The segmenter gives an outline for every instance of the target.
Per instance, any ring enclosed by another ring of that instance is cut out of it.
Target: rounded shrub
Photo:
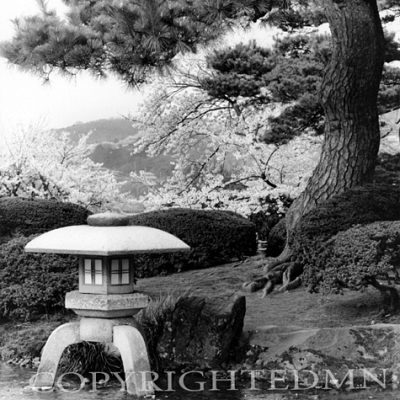
[[[287,234],[286,229],[286,220],[283,218],[272,228],[268,236],[266,254],[267,256],[276,257],[281,254],[285,247]]]
[[[354,226],[360,224],[364,225],[377,221],[391,221],[400,220],[400,188],[389,185],[368,184],[362,187],[356,187],[321,204],[301,219],[295,231],[293,247],[298,259],[304,266],[303,282],[313,289],[317,287],[326,266],[326,258],[324,254],[327,250],[327,242],[340,231],[345,231]]]
[[[70,225],[86,224],[86,219],[89,214],[88,210],[81,206],[75,204],[60,202],[53,200],[34,200],[12,197],[4,197],[0,199],[0,237],[6,238],[18,234],[26,236],[45,232],[49,230]]]
[[[58,256],[54,255],[25,253],[24,246],[35,236],[27,237],[19,236],[0,246],[0,319],[7,319],[11,318],[28,320],[44,314],[49,314],[56,311],[63,310],[65,293],[78,288],[78,258],[70,256]]]
[[[400,264],[400,221],[386,221],[363,225],[357,225],[345,231],[340,232],[329,241],[325,251],[321,256],[325,259],[326,266],[321,275],[320,286],[327,291],[339,292],[345,287],[354,290],[358,290],[369,283],[374,279],[382,277],[387,277],[395,274],[397,268]]]
[[[233,212],[212,210],[197,210],[177,208],[157,211],[135,215],[130,218],[130,225],[136,225],[147,226],[163,230],[172,234],[181,239],[191,247],[191,251],[187,253],[141,256],[137,256],[138,277],[152,276],[184,270],[201,268],[205,268],[227,262],[233,259],[255,254],[257,247],[255,225],[245,218]]]
[[[249,216],[249,220],[255,224],[259,240],[267,241],[272,228],[282,219],[293,201],[290,197],[283,195],[278,196],[280,197],[275,197],[267,196],[259,202],[263,210],[256,212],[258,213],[253,213]]]

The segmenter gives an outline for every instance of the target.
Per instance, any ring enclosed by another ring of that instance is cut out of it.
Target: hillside
[[[85,135],[91,133],[89,140],[89,144],[96,144],[106,142],[111,142],[115,143],[125,139],[131,136],[138,136],[138,131],[132,125],[130,121],[124,118],[114,118],[110,119],[103,119],[82,123],[83,122],[78,122],[70,126],[56,130],[56,132],[61,132],[66,131],[71,133],[71,137],[76,140]]]
[[[74,141],[89,133],[91,134],[88,141],[93,147],[91,158],[94,162],[101,163],[106,168],[114,171],[118,179],[123,180],[127,180],[131,172],[138,172],[142,170],[153,173],[161,182],[171,175],[173,168],[172,162],[173,157],[161,155],[153,158],[148,156],[144,153],[132,154],[132,143],[141,136],[139,131],[131,125],[130,121],[122,118],[96,120],[84,123],[76,123],[71,126],[56,130],[56,132],[69,132]],[[147,192],[147,188],[141,183],[133,182],[131,180],[124,185],[124,190],[130,193],[135,197],[139,197]]]
[[[132,151],[129,145],[102,143],[95,147],[91,157],[93,161],[101,163],[107,168],[119,172],[124,175],[129,175],[130,172],[136,172],[143,170],[154,173],[160,180],[171,175],[172,169],[171,161],[173,157],[160,155],[154,158],[148,157],[145,153],[141,153],[132,155]]]

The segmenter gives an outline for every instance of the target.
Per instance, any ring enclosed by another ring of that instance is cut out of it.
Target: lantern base
[[[120,318],[132,316],[136,314],[142,309],[147,307],[151,299],[146,295],[142,293],[118,294],[88,294],[77,291],[73,291],[66,294],[65,304],[66,308],[71,309],[79,316],[94,318]]]
[[[154,394],[154,389],[150,369],[150,364],[146,344],[144,338],[139,330],[132,321],[128,324],[127,320],[109,320],[90,318],[83,318],[82,321],[65,324],[59,327],[52,333],[43,349],[40,365],[37,372],[33,380],[32,389],[46,391],[51,390],[57,382],[57,371],[59,362],[64,351],[70,345],[84,341],[107,343],[112,343],[120,352],[124,368],[125,376],[124,388],[128,393],[138,397],[143,396],[150,396]]]

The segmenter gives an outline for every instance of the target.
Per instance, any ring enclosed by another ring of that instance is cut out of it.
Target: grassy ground
[[[7,360],[24,361],[24,358],[31,359],[40,356],[40,352],[48,337],[55,328],[60,325],[75,317],[70,315],[56,315],[47,319],[43,319],[33,322],[19,323],[11,322],[0,324],[0,360],[9,361]]]
[[[379,293],[373,289],[368,289],[364,293],[348,291],[343,295],[333,295],[326,297],[316,294],[310,294],[303,288],[285,293],[275,293],[261,300],[259,293],[247,293],[241,290],[242,283],[254,277],[262,275],[262,267],[265,261],[260,257],[253,257],[241,264],[237,263],[229,264],[204,270],[190,271],[164,277],[142,279],[138,283],[137,289],[146,292],[154,297],[167,294],[177,294],[188,293],[201,296],[211,297],[223,294],[236,293],[246,295],[247,309],[245,321],[245,330],[252,330],[267,325],[310,327],[326,327],[360,325],[368,325],[374,322],[378,322],[378,315],[380,311],[381,301]],[[384,322],[400,323],[400,315],[387,318]]]

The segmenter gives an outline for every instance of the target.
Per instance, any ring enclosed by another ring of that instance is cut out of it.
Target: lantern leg
[[[125,375],[126,387],[128,393],[137,396],[146,396],[154,394],[154,389],[152,379],[149,359],[145,341],[139,330],[132,326],[126,325],[121,326],[114,326],[113,331],[113,344],[119,349],[123,363]]]
[[[68,323],[61,326],[54,330],[48,339],[43,349],[41,360],[37,373],[34,377],[32,388],[39,390],[49,390],[54,386],[58,365],[64,350],[71,345],[80,342],[80,322],[75,323]]]

